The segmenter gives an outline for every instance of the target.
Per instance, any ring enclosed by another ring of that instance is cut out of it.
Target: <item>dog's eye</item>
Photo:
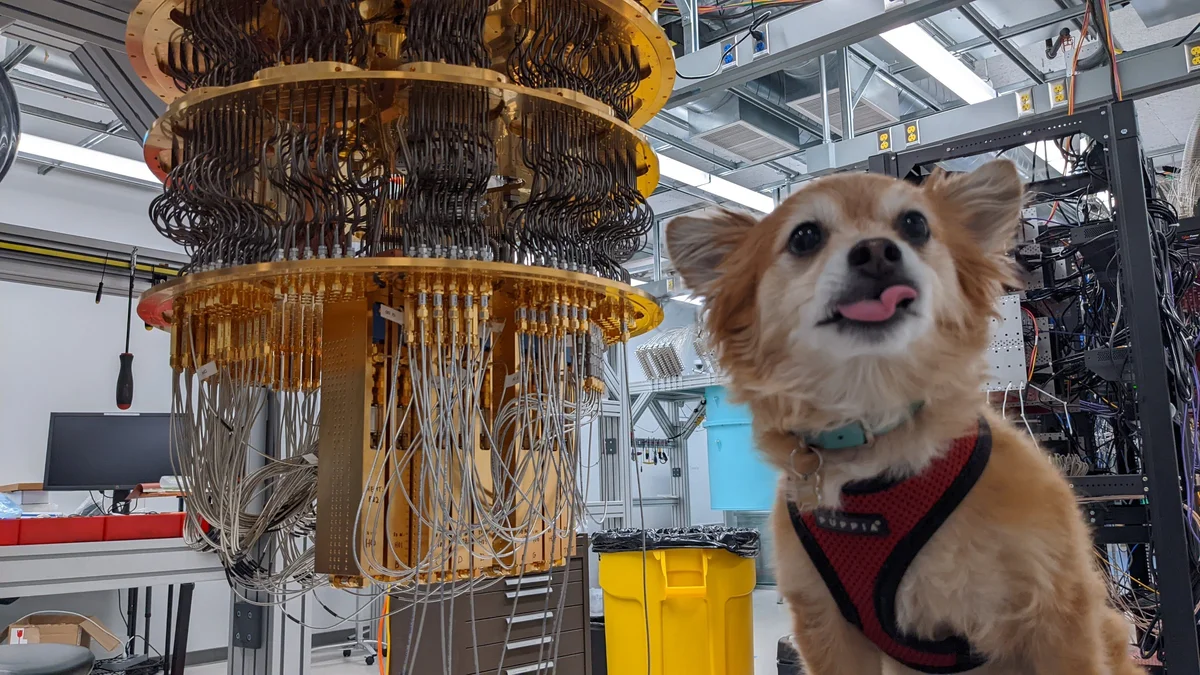
[[[921,245],[925,243],[929,240],[931,235],[928,222],[925,216],[919,212],[915,211],[908,211],[901,216],[898,222],[898,227],[903,237],[910,243],[914,245]]]
[[[817,251],[822,245],[824,241],[824,232],[819,224],[812,222],[804,222],[795,228],[790,235],[788,243],[788,250],[793,254],[799,256],[807,256]]]

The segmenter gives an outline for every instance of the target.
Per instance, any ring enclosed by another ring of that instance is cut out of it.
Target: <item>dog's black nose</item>
[[[880,279],[894,274],[902,258],[901,249],[889,238],[874,238],[860,241],[851,249],[848,255],[848,262],[851,269],[871,278]]]

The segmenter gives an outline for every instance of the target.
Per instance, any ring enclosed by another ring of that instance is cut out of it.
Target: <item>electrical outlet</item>
[[[1066,79],[1056,79],[1047,83],[1047,87],[1050,100],[1051,109],[1067,106],[1069,92],[1068,87],[1068,83]]]
[[[1035,113],[1034,101],[1032,88],[1020,90],[1016,92],[1016,100],[1018,117],[1022,117],[1027,115],[1031,115]]]
[[[1186,55],[1188,71],[1200,70],[1200,40],[1196,40],[1184,45],[1185,55]]]
[[[755,38],[753,42],[753,46],[752,57],[755,59],[770,53],[769,30],[769,26],[763,26],[759,31],[762,35],[761,39]]]
[[[735,41],[730,40],[722,43],[721,50],[722,58],[721,69],[737,66],[737,50]]]

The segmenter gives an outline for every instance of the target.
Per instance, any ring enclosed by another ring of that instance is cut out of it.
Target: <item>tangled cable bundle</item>
[[[658,181],[657,159],[637,128],[666,104],[675,77],[670,45],[645,6],[631,0],[145,0],[131,15],[128,47],[135,70],[170,106],[147,135],[146,160],[165,185],[149,212],[157,229],[192,255],[184,274],[145,293],[138,312],[149,324],[172,330],[174,454],[189,503],[188,540],[218,552],[241,595],[254,602],[279,603],[324,583],[360,588],[370,583],[393,596],[393,611],[474,592],[502,578],[547,571],[570,557],[585,502],[578,476],[588,425],[605,396],[603,351],[657,325],[663,314],[653,299],[629,286],[623,264],[642,246],[654,219],[646,200]],[[544,632],[558,634],[562,608]],[[416,650],[396,650],[411,667]]]

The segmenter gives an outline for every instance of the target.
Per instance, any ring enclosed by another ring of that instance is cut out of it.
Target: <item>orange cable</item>
[[[1070,71],[1070,78],[1068,98],[1068,115],[1074,114],[1075,100],[1075,86],[1077,71],[1077,66],[1084,42],[1088,33],[1092,7],[1089,1],[1084,14],[1079,39],[1074,54]]]
[[[1107,41],[1107,46],[1110,56],[1110,65],[1115,86],[1115,93],[1118,101],[1123,100],[1123,90],[1120,78],[1116,52],[1111,25],[1110,13],[1110,9],[1107,1],[1102,0],[1103,16]]]
[[[379,668],[380,675],[388,675],[388,667],[390,664],[390,651],[388,647],[390,639],[390,619],[389,615],[390,595],[385,595],[382,604],[382,613],[379,619],[379,625],[376,645],[378,648],[378,656],[377,661]]]
[[[1038,326],[1036,317],[1028,308],[1022,307],[1022,310],[1029,316],[1035,333],[1032,352],[1030,358],[1029,370],[1027,380],[1031,382],[1033,376],[1036,364],[1038,349],[1038,345],[1040,337],[1040,330]]]

